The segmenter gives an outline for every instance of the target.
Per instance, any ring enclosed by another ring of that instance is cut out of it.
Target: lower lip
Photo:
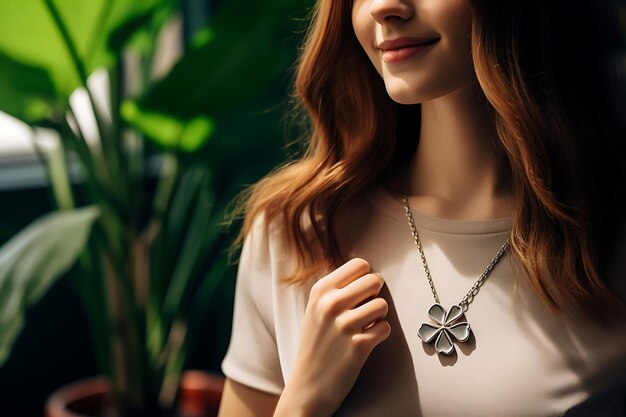
[[[406,47],[398,49],[383,51],[382,59],[386,62],[391,63],[399,62],[407,60],[411,58],[417,54],[424,51],[434,45],[437,42],[433,42],[433,43],[421,45],[413,46]]]

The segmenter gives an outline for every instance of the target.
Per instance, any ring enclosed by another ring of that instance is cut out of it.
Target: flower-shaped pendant
[[[449,355],[455,353],[455,347],[452,340],[452,336],[459,342],[464,342],[468,340],[470,336],[470,325],[466,322],[456,322],[463,314],[463,309],[458,305],[453,305],[448,313],[440,304],[435,304],[429,308],[428,314],[432,320],[436,322],[436,325],[425,323],[422,324],[417,333],[424,343],[429,343],[435,339],[435,349],[440,354]]]

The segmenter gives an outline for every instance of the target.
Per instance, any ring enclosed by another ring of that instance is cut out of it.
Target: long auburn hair
[[[591,2],[584,0],[467,0],[473,13],[472,50],[476,74],[488,103],[499,141],[491,146],[503,162],[500,180],[511,187],[516,203],[511,234],[513,255],[519,261],[538,296],[556,312],[574,313],[581,308],[593,317],[603,317],[609,308],[621,302],[605,281],[619,223],[618,204],[623,193],[620,161],[623,132],[614,97],[617,56],[622,49],[618,24],[612,18],[610,0]],[[256,218],[263,214],[265,225],[278,220],[287,243],[294,251],[298,264],[295,274],[284,279],[290,283],[301,283],[345,262],[337,240],[337,226],[351,203],[372,186],[399,173],[402,159],[417,149],[420,121],[420,105],[400,105],[390,100],[382,80],[358,42],[351,26],[351,0],[319,0],[312,10],[312,18],[297,65],[293,96],[296,106],[309,120],[305,151],[297,159],[278,168],[244,192],[233,215],[246,217],[237,244],[249,233]]]

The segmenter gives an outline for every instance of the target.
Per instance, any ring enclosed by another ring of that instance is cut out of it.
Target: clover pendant
[[[437,353],[448,355],[455,353],[455,347],[453,343],[452,336],[459,342],[464,342],[468,340],[470,336],[470,325],[466,322],[459,322],[455,323],[463,314],[463,310],[461,306],[457,305],[453,305],[448,313],[440,304],[434,304],[429,309],[428,314],[432,320],[436,322],[436,325],[423,323],[417,332],[418,336],[422,339],[423,343],[429,343],[434,340]]]

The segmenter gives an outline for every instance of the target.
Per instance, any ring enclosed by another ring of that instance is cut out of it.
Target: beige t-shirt
[[[369,192],[342,229],[341,248],[351,257],[361,257],[369,262],[373,271],[381,273],[387,283],[380,294],[390,303],[388,319],[392,329],[391,337],[374,349],[355,384],[336,416],[383,417],[558,416],[591,395],[626,379],[626,312],[619,311],[620,325],[605,328],[581,318],[573,322],[553,315],[536,296],[509,254],[502,257],[465,314],[474,334],[466,343],[455,343],[457,353],[448,357],[436,353],[432,344],[424,345],[416,333],[422,322],[431,322],[427,313],[434,300],[402,206],[379,186]],[[291,373],[298,352],[301,325],[311,285],[285,286],[280,279],[293,270],[294,263],[282,241],[279,226],[272,224],[266,235],[260,218],[245,242],[239,266],[231,344],[222,365],[223,372],[231,379],[262,391],[280,394]],[[507,238],[511,228],[511,220],[461,221],[430,217],[415,213],[416,224],[441,304],[447,308],[461,300]]]

